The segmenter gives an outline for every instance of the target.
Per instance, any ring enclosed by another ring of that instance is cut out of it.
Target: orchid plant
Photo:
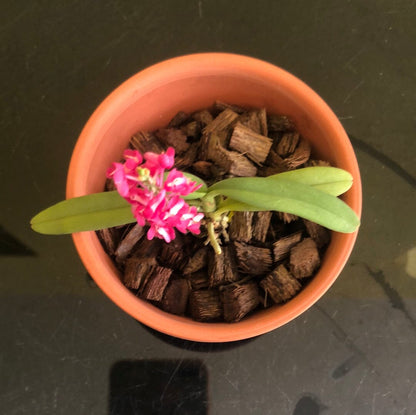
[[[346,233],[354,232],[359,226],[359,219],[353,210],[337,197],[348,190],[352,184],[352,176],[342,169],[330,167],[308,167],[277,174],[267,177],[238,177],[226,179],[209,186],[199,178],[191,174],[181,172],[174,168],[175,150],[169,147],[166,152],[159,154],[149,152],[142,154],[135,150],[128,149],[123,152],[124,163],[114,162],[107,172],[107,177],[112,179],[117,190],[87,195],[63,201],[42,211],[31,220],[33,230],[46,234],[63,234],[95,230],[137,222],[141,226],[148,225],[147,238],[152,239],[156,237],[164,240],[168,243],[175,238],[175,231],[197,234],[201,233],[201,225],[206,227],[208,238],[216,253],[222,253],[217,229],[225,226],[234,211],[277,211],[289,213],[305,218],[335,231]]]

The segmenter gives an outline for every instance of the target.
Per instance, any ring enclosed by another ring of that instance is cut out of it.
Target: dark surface
[[[4,194],[1,198],[0,361],[0,414],[107,414],[125,389],[131,387],[127,400],[141,414],[187,413],[169,409],[172,402],[188,402],[194,414],[393,415],[416,414],[416,229],[415,225],[416,141],[416,3],[411,1],[213,1],[1,1],[0,8],[1,180]],[[203,51],[229,51],[261,58],[287,69],[305,81],[327,101],[350,134],[360,164],[364,190],[363,222],[357,243],[348,265],[329,292],[311,309],[291,323],[271,333],[236,345],[203,345],[167,338],[143,327],[119,309],[88,278],[69,237],[44,237],[30,231],[28,221],[36,212],[64,197],[66,172],[74,143],[92,111],[110,91],[131,75],[153,63],[177,55]],[[144,380],[155,387],[148,390],[140,385]]]
[[[109,413],[116,415],[120,414],[127,415],[162,413],[182,415],[207,414],[208,408],[208,378],[206,369],[200,360],[179,359],[181,360],[147,360],[125,361],[116,362],[113,366],[110,373],[110,384]]]

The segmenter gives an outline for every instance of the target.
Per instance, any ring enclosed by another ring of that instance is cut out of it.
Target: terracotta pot
[[[140,130],[152,130],[165,126],[180,109],[189,112],[211,106],[216,99],[229,103],[256,108],[265,107],[268,112],[289,115],[295,122],[299,130],[313,145],[315,156],[330,161],[332,165],[348,170],[354,176],[354,185],[343,198],[360,216],[362,203],[360,174],[351,143],[337,118],[324,101],[304,83],[284,70],[263,61],[239,55],[216,53],[207,53],[177,57],[152,66],[131,77],[106,98],[93,114],[80,135],[71,160],[67,184],[67,198],[103,191],[105,172],[111,163],[119,159],[132,134]],[[350,254],[356,239],[356,233],[348,234],[333,233],[331,242],[324,257],[321,268],[315,277],[294,299],[283,305],[260,311],[238,323],[199,323],[183,317],[171,315],[136,297],[121,283],[119,273],[101,246],[95,232],[85,232],[72,235],[81,258],[88,271],[107,296],[126,312],[144,324],[169,335],[185,339],[203,342],[227,342],[253,337],[270,331],[290,321],[313,305],[328,289],[342,270]]]

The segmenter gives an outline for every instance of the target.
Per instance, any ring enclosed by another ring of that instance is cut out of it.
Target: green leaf
[[[291,180],[311,186],[326,193],[336,196],[343,194],[352,186],[353,179],[350,173],[342,169],[331,167],[318,166],[314,167],[309,167],[281,173],[267,177],[267,179],[274,180]]]
[[[118,191],[112,191],[88,195],[63,201],[56,204],[46,209],[35,216],[31,221],[31,225],[32,229],[40,233],[47,234],[64,234],[101,229],[136,222],[131,210],[131,205],[119,195]],[[207,185],[203,180],[196,176],[188,173],[183,173],[186,177],[202,185],[200,189],[183,198],[189,200],[199,199],[206,195]]]
[[[31,223],[32,229],[40,233],[47,234],[62,234],[73,233],[83,231],[96,230],[136,222],[131,210],[131,205],[119,195],[117,191],[98,193],[70,199],[60,202],[44,210],[31,219]]]
[[[336,197],[323,192],[312,187],[298,182],[283,179],[271,180],[267,178],[251,177],[233,178],[216,183],[208,189],[207,197],[214,197],[218,195],[224,195],[236,201],[255,207],[259,210],[274,210],[294,214],[336,231],[347,233],[355,231],[359,225],[360,221],[354,211],[342,201]]]

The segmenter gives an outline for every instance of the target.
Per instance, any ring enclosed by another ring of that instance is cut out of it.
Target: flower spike
[[[175,228],[183,233],[190,232],[196,234],[200,234],[200,225],[204,214],[198,212],[194,206],[190,206],[180,197],[188,195],[202,186],[192,181],[176,169],[170,170],[165,180],[165,171],[171,169],[174,164],[175,151],[170,146],[165,153],[159,154],[148,152],[142,156],[138,151],[129,149],[124,151],[123,155],[125,163],[113,163],[107,173],[107,177],[113,179],[116,188],[120,195],[131,204],[134,217],[141,226],[150,225],[147,235],[148,239],[159,238],[169,242],[175,238]]]

